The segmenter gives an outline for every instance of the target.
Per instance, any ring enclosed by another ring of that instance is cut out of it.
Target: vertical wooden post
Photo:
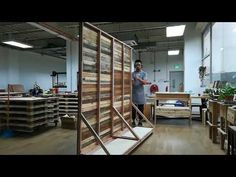
[[[6,123],[7,125],[7,129],[9,129],[9,122],[10,114],[9,116],[10,112],[10,84],[8,84],[8,90],[7,103],[7,119]]]
[[[132,101],[132,78],[133,80],[132,75],[132,49],[129,49],[130,55],[130,82],[131,80],[130,85],[130,119],[132,123],[132,108],[133,110]]]
[[[111,46],[111,105],[110,109],[111,113],[111,134],[113,137],[114,129],[114,115],[113,111],[114,101],[114,40],[112,37]]]
[[[122,81],[122,115],[124,118],[124,44],[122,44],[122,79],[121,77]],[[124,124],[125,123],[121,122],[121,129],[123,132],[124,128]]]
[[[78,99],[78,108],[77,125],[77,154],[81,154],[82,144],[82,132],[81,128],[83,127],[81,125],[82,121],[81,123],[82,103],[82,83],[83,65],[83,33],[84,23],[82,22],[80,22],[79,31],[79,50],[78,61],[79,67],[78,65],[79,71],[77,73],[77,81]]]
[[[98,71],[97,76],[97,128],[96,126],[97,130],[97,133],[100,137],[100,100],[101,84],[101,31],[99,31],[98,33],[97,40],[98,38],[97,45],[97,67]]]

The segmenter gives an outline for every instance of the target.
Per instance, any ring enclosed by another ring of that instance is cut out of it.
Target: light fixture
[[[130,46],[137,46],[137,45],[136,41],[132,40],[128,40],[126,41],[122,41],[125,43]]]
[[[224,49],[225,48],[221,47],[220,50],[223,51]]]
[[[236,28],[235,28],[231,31],[236,32]]]
[[[167,27],[166,30],[166,35],[167,37],[171,37],[182,36],[184,34],[185,26],[187,25],[178,25],[180,26],[175,26]]]
[[[168,53],[168,55],[179,55],[179,50],[169,50]]]
[[[2,43],[10,45],[17,47],[24,48],[24,49],[29,48],[33,48],[33,46],[27,44],[19,43],[21,42],[11,41],[6,41]]]

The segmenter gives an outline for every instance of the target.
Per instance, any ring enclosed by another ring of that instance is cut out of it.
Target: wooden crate
[[[63,129],[67,129],[76,130],[77,128],[77,119],[69,118],[61,117],[61,126]]]

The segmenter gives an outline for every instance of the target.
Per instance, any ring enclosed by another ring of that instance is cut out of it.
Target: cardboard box
[[[61,126],[63,129],[67,129],[76,130],[77,128],[77,119],[73,118],[61,117]]]

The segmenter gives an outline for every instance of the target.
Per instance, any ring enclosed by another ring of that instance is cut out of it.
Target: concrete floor
[[[4,138],[0,138],[0,155],[6,154],[9,155],[44,155],[42,154],[51,155],[75,155],[76,153],[76,130],[71,130],[63,129],[59,127],[49,127],[49,128],[42,130],[39,132],[31,134],[32,135],[26,134],[17,134],[13,137],[5,139]]]
[[[204,127],[199,121],[193,121],[192,127],[188,127],[188,120],[184,119],[157,119],[157,124],[153,134],[142,144],[131,154],[136,155],[192,155],[224,155],[225,153],[220,148],[220,144],[213,144],[209,137],[208,127]]]
[[[188,120],[175,120],[166,119],[162,120],[158,120],[156,127],[153,134],[131,154],[136,155],[170,155],[174,154],[179,155],[183,155],[187,154],[194,155],[206,155],[210,154],[219,155],[223,155],[224,153],[220,148],[220,144],[213,144],[208,137],[208,127],[204,127],[197,121],[193,121],[193,124],[191,128],[188,125]],[[0,155],[11,154],[38,154],[36,155],[44,154],[48,154],[71,155],[76,154],[76,130],[71,130],[63,129],[59,127],[54,128],[49,128],[40,132],[36,133],[32,135],[22,134],[18,134],[11,138],[5,139],[0,137]]]

